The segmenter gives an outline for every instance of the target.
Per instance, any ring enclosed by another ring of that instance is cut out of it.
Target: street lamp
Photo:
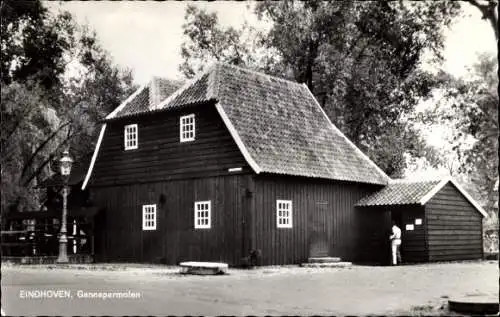
[[[73,159],[69,156],[69,152],[64,150],[63,156],[60,160],[60,170],[63,181],[63,207],[62,214],[61,227],[59,241],[59,253],[57,263],[68,263],[69,261],[67,253],[67,241],[68,243],[66,232],[67,234],[67,205],[68,185],[68,181],[71,170]]]

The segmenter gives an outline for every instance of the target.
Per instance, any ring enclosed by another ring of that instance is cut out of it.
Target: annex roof
[[[357,206],[383,206],[402,205],[417,204],[424,205],[442,189],[446,184],[450,183],[477,209],[484,217],[488,216],[486,212],[462,187],[451,178],[447,178],[440,180],[416,181],[407,180],[391,181],[388,185],[377,192],[364,197],[358,201]]]
[[[423,197],[434,189],[440,182],[440,180],[434,180],[432,181],[399,182],[391,182],[384,188],[376,192],[361,199],[357,204],[359,206],[379,206],[396,205],[419,204]]]

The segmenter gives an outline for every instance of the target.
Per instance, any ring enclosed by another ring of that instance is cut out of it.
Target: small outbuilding
[[[483,257],[483,240],[482,219],[488,215],[454,180],[448,178],[443,180],[411,182],[407,181],[394,181],[379,191],[362,198],[357,204],[360,211],[364,216],[363,227],[366,232],[373,232],[373,236],[366,236],[369,240],[364,242],[363,261],[368,262],[387,264],[390,258],[390,249],[389,232],[382,232],[379,228],[390,228],[393,220],[402,229],[402,240],[401,251],[403,262],[407,263],[480,259]]]

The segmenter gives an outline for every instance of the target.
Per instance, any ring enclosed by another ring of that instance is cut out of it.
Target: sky
[[[73,14],[80,23],[87,23],[96,31],[102,45],[110,54],[118,65],[132,69],[138,84],[146,83],[153,76],[160,76],[174,79],[182,77],[177,68],[181,63],[180,48],[183,40],[182,27],[185,9],[189,3],[194,4],[188,1],[168,1],[164,2],[150,1],[91,1],[87,2],[77,1],[68,2],[44,2],[52,11],[56,12],[60,9],[67,10]],[[443,66],[450,73],[460,76],[466,74],[466,68],[474,63],[477,53],[484,52],[496,52],[496,44],[494,35],[490,25],[486,21],[482,20],[479,11],[464,2],[465,12],[464,17],[457,21],[450,30],[445,31],[446,38],[444,55],[446,60]],[[238,27],[246,20],[257,28],[266,28],[265,24],[259,21],[250,8],[251,2],[220,1],[210,2],[201,1],[194,3],[199,7],[217,13],[222,25]]]
[[[183,40],[182,28],[185,10],[190,1],[168,1],[164,2],[150,1],[104,1],[86,2],[74,1],[72,2],[44,2],[50,9],[56,12],[60,9],[67,10],[75,16],[80,23],[87,23],[96,31],[101,44],[111,55],[119,66],[132,68],[137,84],[144,84],[153,76],[160,76],[174,79],[182,77],[177,67],[182,63],[180,52],[181,44]],[[217,12],[221,25],[239,27],[245,19],[252,25],[265,27],[250,10],[247,2],[206,2],[202,1],[195,3],[198,7]]]

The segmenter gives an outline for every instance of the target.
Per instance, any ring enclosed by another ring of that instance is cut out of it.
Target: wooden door
[[[329,210],[328,202],[319,201],[314,204],[314,206],[309,212],[309,231],[309,257],[324,257],[329,256],[329,246],[327,226],[327,214]]]

